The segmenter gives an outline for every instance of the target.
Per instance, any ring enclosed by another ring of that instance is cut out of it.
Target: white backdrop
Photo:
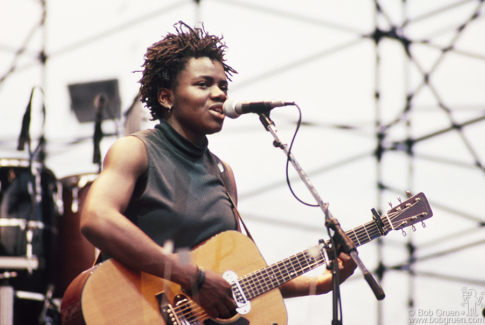
[[[137,93],[140,68],[146,48],[173,30],[173,24],[180,20],[193,24],[202,21],[210,33],[224,36],[228,46],[228,63],[239,71],[230,86],[229,97],[245,100],[294,100],[302,109],[304,125],[298,134],[293,152],[321,196],[345,230],[371,221],[370,208],[387,210],[387,201],[397,202],[395,198],[406,190],[426,193],[435,215],[414,233],[408,228],[406,238],[398,232],[388,234],[380,247],[374,242],[358,249],[368,269],[374,271],[380,262],[389,267],[407,263],[409,243],[414,245],[417,261],[412,267],[414,278],[406,271],[390,270],[384,274],[382,285],[387,297],[378,304],[359,271],[342,287],[344,319],[345,324],[409,324],[410,309],[423,319],[433,320],[422,312],[431,311],[438,322],[437,310],[467,312],[471,302],[464,300],[463,288],[476,290],[478,298],[485,296],[485,262],[483,258],[485,133],[485,28],[483,2],[438,0],[414,1],[310,1],[202,0],[198,6],[194,1],[128,0],[47,1],[45,26],[40,25],[43,10],[40,2],[30,0],[0,1],[0,78],[0,125],[1,157],[27,158],[27,153],[15,151],[23,115],[32,87],[42,88],[45,94],[35,91],[30,132],[35,146],[42,126],[41,104],[45,102],[46,111],[47,165],[59,178],[96,171],[98,167],[91,163],[93,124],[78,122],[70,108],[68,84],[118,79],[123,112],[127,110]],[[322,211],[302,205],[293,198],[285,183],[285,158],[282,152],[272,146],[273,138],[263,128],[256,115],[248,114],[236,120],[226,120],[224,131],[209,137],[210,149],[234,168],[239,191],[239,208],[266,261],[272,263],[317,244],[319,238],[327,239]],[[331,319],[331,295],[285,300],[290,324],[329,324]],[[298,116],[295,107],[274,109],[271,116],[284,139],[291,141]],[[295,192],[306,201],[313,201],[306,189],[291,170]],[[105,121],[102,128],[106,133],[123,132],[123,121]],[[380,143],[384,148],[381,161],[376,161],[377,135],[380,130],[384,137]],[[115,137],[105,137],[102,142],[102,154],[115,141]],[[416,138],[410,156],[404,146],[393,146]],[[44,67],[37,58],[43,46],[48,57]],[[376,29],[385,33],[377,45],[371,36]],[[400,40],[409,40],[408,57]],[[145,115],[143,128],[153,126]],[[485,302],[483,298],[477,305],[480,312]],[[476,323],[484,318],[473,318],[466,321]]]

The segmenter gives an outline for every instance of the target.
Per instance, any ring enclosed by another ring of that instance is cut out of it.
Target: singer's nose
[[[217,100],[223,102],[227,99],[227,95],[225,91],[218,86],[216,85],[212,88],[211,97],[215,100]]]

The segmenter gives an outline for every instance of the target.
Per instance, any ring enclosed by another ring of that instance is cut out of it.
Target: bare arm
[[[104,163],[104,169],[89,190],[81,215],[81,231],[96,247],[128,266],[137,269],[159,276],[163,276],[162,272],[167,261],[178,266],[174,256],[167,253],[122,214],[125,210],[131,197],[137,180],[147,169],[147,163],[146,152],[143,144],[139,139],[132,137],[126,137],[115,143],[106,156]],[[178,269],[179,273],[190,273],[189,270]],[[182,283],[191,281],[188,279],[177,279]]]
[[[145,147],[140,139],[133,137],[126,137],[119,140],[111,147],[104,161],[104,169],[91,187],[88,194],[81,213],[81,231],[96,247],[129,267],[164,278],[165,266],[171,265],[171,280],[179,284],[186,289],[190,289],[197,276],[197,269],[195,265],[181,263],[177,255],[167,252],[123,215],[132,196],[137,181],[148,169],[148,160]],[[207,311],[209,315],[215,317],[227,314],[229,309],[234,308],[234,303],[231,296],[230,285],[219,275],[211,271],[207,271],[205,281],[196,300],[200,300],[202,307]]]
[[[301,276],[294,279],[280,286],[280,290],[284,298],[287,298],[327,293],[332,290],[332,276],[330,271],[326,270],[323,274],[317,277]],[[355,263],[349,255],[342,253],[338,257],[339,265],[339,277],[340,283],[344,282],[348,277],[352,275],[356,267]]]

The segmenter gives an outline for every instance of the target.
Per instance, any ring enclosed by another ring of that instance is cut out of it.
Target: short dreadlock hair
[[[168,109],[161,105],[158,100],[158,94],[161,88],[174,89],[177,85],[177,78],[179,74],[185,67],[187,62],[192,58],[206,57],[221,63],[229,81],[233,73],[238,73],[233,68],[225,64],[225,56],[226,45],[222,41],[223,37],[218,37],[207,33],[204,28],[192,28],[180,20],[174,26],[176,30],[176,34],[169,33],[160,41],[148,48],[145,56],[143,75],[139,82],[141,84],[140,89],[140,94],[141,100],[149,109],[154,120],[163,118],[164,112]]]

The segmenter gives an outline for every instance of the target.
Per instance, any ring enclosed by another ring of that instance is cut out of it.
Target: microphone
[[[31,114],[33,98],[35,87],[34,87],[31,92],[29,103],[27,105],[26,110],[23,116],[21,131],[20,135],[19,135],[17,151],[23,151],[26,143],[30,145],[30,136],[29,132],[31,120]]]
[[[224,102],[223,109],[224,114],[228,117],[234,119],[239,117],[240,115],[248,113],[268,113],[272,109],[276,107],[280,107],[285,106],[294,105],[294,102],[287,102],[278,100],[268,101],[247,102],[243,102],[233,99],[229,99]]]

